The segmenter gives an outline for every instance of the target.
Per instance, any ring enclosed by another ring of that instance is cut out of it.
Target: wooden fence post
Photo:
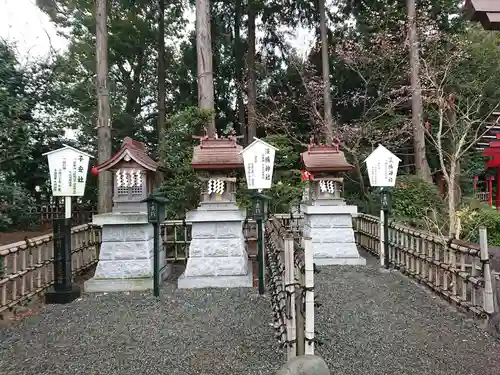
[[[294,282],[295,275],[294,268],[295,270],[294,261],[294,241],[293,237],[289,232],[284,236],[285,276],[284,274],[286,297],[286,305],[287,345],[287,361],[296,356],[296,346],[297,330],[296,323],[295,300],[295,280]]]
[[[492,274],[492,288],[493,292],[494,310],[496,313],[500,312],[500,308],[499,303],[500,303],[499,298],[499,292],[498,288],[500,287],[499,278],[500,278],[500,274],[497,272],[493,271]]]
[[[489,261],[489,257],[487,237],[487,230],[484,226],[479,229],[480,239],[481,259],[483,270],[484,285],[483,300],[483,307],[484,311],[488,314],[492,314],[494,311],[494,305],[492,283],[490,266]]]
[[[384,267],[385,263],[385,243],[386,239],[384,237],[384,211],[380,209],[380,219],[379,223],[380,243],[379,251],[380,265],[382,267]]]
[[[314,268],[311,238],[309,237],[304,238],[304,249],[305,287],[305,331],[304,335],[305,341],[305,348],[304,355],[313,355],[314,353],[315,322],[314,289]]]

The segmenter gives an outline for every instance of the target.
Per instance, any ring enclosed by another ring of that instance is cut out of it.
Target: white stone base
[[[141,291],[153,288],[153,281],[154,267],[153,263],[154,253],[154,233],[153,226],[147,222],[147,213],[120,213],[114,212],[100,215],[94,215],[93,220],[94,224],[102,225],[102,242],[99,255],[99,261],[95,271],[94,278],[86,282],[84,288],[85,292],[100,292]],[[161,271],[160,284],[171,272],[171,266],[167,266]],[[159,256],[160,267],[166,264],[165,253],[160,247]],[[159,242],[161,247],[161,238]]]
[[[189,256],[184,274],[185,281],[179,280],[179,285],[202,285],[198,287],[228,287],[232,285],[241,286],[246,285],[249,277],[248,257],[243,234],[243,222],[245,217],[235,204],[226,204],[224,209],[211,206],[211,210],[203,209],[203,206],[194,211],[188,212],[186,221],[192,223],[192,237],[189,248]],[[188,280],[199,280],[192,282]],[[229,281],[219,281],[225,279]]]
[[[314,262],[317,266],[330,265],[366,265],[366,259],[361,257],[355,258],[316,258],[315,257]]]
[[[135,278],[103,278],[93,277],[93,278],[84,282],[84,292],[88,293],[111,292],[145,291],[153,289],[154,285],[154,281],[153,277]],[[164,280],[170,276],[173,268],[172,264],[168,264],[160,273],[160,286]]]
[[[203,276],[195,277],[191,276],[187,277],[184,272],[178,280],[178,289],[183,289],[215,288],[253,288],[253,275],[252,268],[249,266],[247,275],[239,276]]]
[[[355,240],[352,225],[352,215],[357,212],[357,207],[344,205],[322,206],[314,206],[304,205],[300,207],[304,213],[304,228],[303,233],[305,237],[310,237],[312,242],[313,260],[318,265],[366,265],[366,260],[360,256]]]
[[[143,291],[153,289],[153,278],[141,278],[133,279],[135,278],[119,279],[102,279],[92,278],[84,283],[84,292],[88,293],[111,292]]]

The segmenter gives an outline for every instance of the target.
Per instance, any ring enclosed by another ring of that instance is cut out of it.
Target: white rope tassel
[[[333,194],[335,191],[335,182],[333,181],[326,181],[322,180],[321,182],[320,180],[320,191],[324,193],[325,192],[327,192]]]
[[[220,195],[224,193],[224,181],[217,179],[215,185],[215,190],[216,194],[220,194]]]
[[[130,181],[128,180],[130,180],[128,172],[124,172],[126,171],[122,172],[122,176],[123,184],[124,187],[129,187]]]
[[[134,185],[138,187],[142,186],[142,175],[141,170],[140,172],[139,170],[135,172],[136,180],[136,185]]]
[[[225,188],[225,184],[223,180],[217,179],[210,179],[208,182],[208,194],[216,193],[217,194],[223,194]]]
[[[123,183],[122,179],[122,175],[121,170],[118,170],[116,173],[116,180],[117,186],[118,188],[122,187]]]

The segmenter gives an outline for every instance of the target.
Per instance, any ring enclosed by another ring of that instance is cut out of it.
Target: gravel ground
[[[87,295],[69,305],[51,305],[45,307],[39,315],[26,318],[8,329],[0,329],[0,373],[16,375],[29,374],[46,375],[101,375],[156,374],[179,375],[273,375],[283,362],[282,352],[277,350],[273,335],[269,299],[256,296],[255,290],[237,289],[176,290],[174,282],[162,287],[161,298],[158,302],[148,293],[125,294]]]
[[[157,302],[149,293],[86,295],[72,304],[63,306],[45,306],[38,315],[26,318],[9,328],[0,329],[0,373],[17,375],[28,374],[44,375],[145,374],[190,375],[273,375],[283,362],[282,351],[277,348],[270,323],[269,299],[256,296],[254,289],[176,290],[174,282],[163,286],[161,299]],[[317,311],[316,321],[319,338],[325,343],[316,350],[327,362],[333,375],[500,375],[500,344],[440,299],[396,272],[380,272],[373,257],[366,255],[370,265],[363,267],[339,266],[322,268],[316,279],[318,298],[322,305]]]
[[[322,356],[328,364],[333,375],[500,375],[500,344],[464,316],[427,290],[417,285],[397,272],[388,273],[379,270],[372,255],[362,255],[369,260],[369,265],[364,267],[345,266],[320,268],[321,272],[315,278],[318,301],[323,304],[316,312],[316,327],[319,334],[318,338],[324,342],[323,346],[319,346],[316,353]]]

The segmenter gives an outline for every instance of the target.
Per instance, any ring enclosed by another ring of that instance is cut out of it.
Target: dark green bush
[[[495,209],[483,204],[478,205],[471,205],[466,207],[458,213],[462,225],[461,238],[466,241],[474,243],[479,243],[479,227],[482,226],[486,227],[488,231],[488,244],[492,246],[500,246],[500,213]]]
[[[417,176],[409,175],[402,175],[397,177],[396,185],[393,189],[392,202],[392,218],[400,223],[414,227],[433,230],[434,229],[444,230],[443,226],[446,221],[446,208],[443,199],[440,197],[438,188],[434,184],[428,183]],[[379,191],[374,191],[370,196],[368,204],[371,209],[373,214],[377,214],[380,209],[380,195]]]
[[[196,174],[191,165],[191,161],[193,153],[193,147],[200,142],[191,137],[197,134],[202,134],[202,130],[211,114],[196,107],[191,107],[170,117],[166,124],[167,128],[166,136],[161,145],[161,153],[160,158],[161,164],[165,169],[165,175],[164,182],[159,190],[167,198],[166,209],[166,218],[171,219],[184,218],[186,212],[197,207],[199,201],[200,187],[200,182]]]
[[[302,197],[305,185],[301,180],[300,167],[300,151],[295,148],[288,137],[284,136],[266,136],[263,140],[274,146],[279,150],[275,155],[273,178],[273,183],[270,190],[263,192],[271,198],[269,202],[269,213],[287,213],[297,207]],[[238,203],[240,207],[248,209],[251,205],[250,197],[252,192],[247,190],[244,174],[242,174],[238,189]]]
[[[34,219],[30,214],[30,210],[34,205],[34,200],[27,190],[22,187],[5,183],[5,182],[0,181],[0,232],[4,232],[21,228],[32,228],[32,220]]]

